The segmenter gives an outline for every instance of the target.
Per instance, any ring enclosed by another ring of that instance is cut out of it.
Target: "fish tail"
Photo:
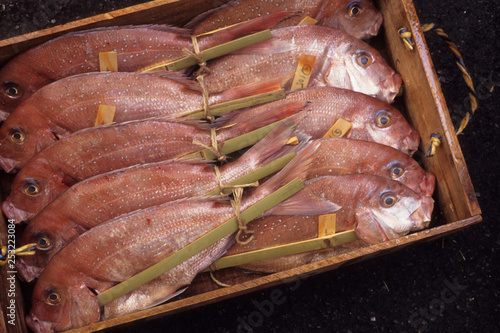
[[[232,88],[221,93],[222,100],[231,100],[238,99],[255,95],[270,92],[281,89],[284,84],[291,78],[289,77],[279,77],[268,80],[260,82],[252,82],[252,83]]]

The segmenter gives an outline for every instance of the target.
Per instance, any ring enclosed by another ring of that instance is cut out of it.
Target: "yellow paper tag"
[[[287,144],[288,145],[298,145],[299,143],[299,141],[297,137],[295,136],[291,138],[287,141],[286,145]]]
[[[316,58],[315,56],[307,55],[301,55],[299,61],[295,74],[290,91],[305,88],[307,87],[314,65]]]
[[[332,214],[328,214],[322,215],[319,216],[318,225],[318,237],[321,237],[330,235],[335,234],[336,230],[336,215],[337,214],[333,213]]]
[[[94,127],[95,126],[109,124],[113,122],[114,116],[116,110],[115,106],[104,105],[100,105],[98,110],[96,119]]]
[[[113,72],[117,72],[118,70],[117,53],[115,52],[100,52],[99,55],[100,70],[101,72],[108,71]]]
[[[353,125],[349,122],[341,118],[339,118],[334,124],[327,132],[324,136],[323,138],[340,138],[344,136],[349,130],[352,126]]]
[[[309,17],[311,16],[306,16],[303,20],[298,23],[299,27],[301,25],[315,25],[318,21],[313,18]]]

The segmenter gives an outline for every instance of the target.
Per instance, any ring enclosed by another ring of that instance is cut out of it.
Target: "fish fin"
[[[224,137],[232,137],[240,135],[266,126],[289,117],[305,108],[308,103],[303,101],[296,102],[290,102],[279,106],[264,113],[255,115],[249,119],[236,123],[231,127],[228,128],[224,133]],[[226,126],[232,126],[231,122]]]
[[[255,190],[254,194],[260,196],[266,196],[297,178],[305,181],[308,170],[312,163],[314,158],[314,153],[319,146],[319,143],[313,142],[303,149],[279,172]]]
[[[187,28],[181,28],[168,25],[151,24],[147,25],[130,25],[122,26],[100,27],[86,30],[71,32],[58,38],[63,38],[82,35],[95,32],[113,31],[120,30],[142,30],[142,29],[158,31],[168,32],[172,33],[177,34],[183,37],[190,37],[192,33],[192,30]]]
[[[306,188],[300,191],[282,203],[270,209],[265,215],[317,215],[331,213],[337,211],[342,207],[330,201],[315,195]]]
[[[297,14],[293,12],[289,12],[283,11],[282,12],[278,12],[267,15],[264,15],[257,18],[234,25],[217,31],[209,35],[200,37],[216,38],[222,40],[231,40],[272,28],[282,21]]]
[[[283,155],[279,152],[286,144],[290,138],[295,125],[292,119],[288,119],[279,125],[253,146],[238,159],[233,163],[243,163],[243,165],[253,165],[255,170],[269,162],[269,160],[273,160]]]
[[[264,93],[270,92],[281,89],[284,85],[291,77],[289,76],[284,76],[260,82],[253,82],[249,84],[244,85],[232,88],[221,93],[223,100],[233,100],[251,96]]]
[[[286,52],[296,49],[296,45],[276,38],[272,38],[272,39],[259,43],[249,46],[237,51],[230,53],[234,55],[253,54],[274,54]]]

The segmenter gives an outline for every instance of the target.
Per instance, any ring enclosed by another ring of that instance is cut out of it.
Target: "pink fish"
[[[124,72],[141,71],[156,65],[176,60],[185,56],[183,49],[193,50],[190,30],[160,25],[149,25],[147,26],[131,26],[102,28],[70,33],[54,39],[28,50],[13,59],[0,69],[0,118],[4,119],[22,102],[43,86],[60,79],[77,74],[99,71],[99,52],[117,52],[118,62],[118,70]],[[198,39],[200,51],[261,30],[269,28],[291,14],[282,12],[263,17]]]
[[[76,131],[94,126],[100,105],[110,105],[116,107],[113,122],[117,123],[160,116],[173,118],[178,114],[204,107],[200,85],[173,73],[157,72],[153,74],[129,73],[97,73],[83,74],[65,78],[43,87],[17,107],[0,128],[0,166],[7,172],[16,171],[23,167],[29,159],[42,149]],[[281,79],[277,79],[259,84],[250,84],[213,95],[208,99],[211,105],[280,88]]]
[[[164,161],[130,167],[95,176],[80,182],[71,187],[38,213],[23,232],[21,244],[37,243],[37,250],[34,255],[17,258],[16,263],[17,270],[25,280],[30,281],[37,277],[53,256],[82,233],[116,216],[183,198],[203,195],[219,188],[221,184],[228,184],[244,175],[256,170],[268,162],[279,156],[281,147],[289,140],[292,129],[289,122],[275,129],[234,162],[220,166],[220,182],[212,165],[201,162]]]
[[[308,55],[315,56],[316,60],[310,76],[309,86],[330,86],[348,89],[364,93],[390,103],[394,100],[400,89],[402,78],[388,65],[379,52],[366,43],[338,30],[315,26],[298,26],[272,30],[271,32],[274,38],[270,41],[257,44],[239,51],[235,54],[222,57],[210,63],[211,74],[205,80],[208,89],[213,92],[221,91],[250,82],[264,81],[276,77],[293,77],[301,55]]]
[[[226,4],[202,14],[201,14],[190,22],[186,27],[192,27],[195,34],[199,34],[204,32],[231,25],[267,14],[283,10],[296,12],[300,12],[297,16],[289,19],[279,24],[279,27],[296,25],[306,16],[310,16],[318,21],[317,25],[343,30],[357,38],[369,38],[377,34],[383,20],[381,13],[376,9],[372,1],[366,0],[360,0],[356,1],[348,0],[283,0],[274,2],[261,0],[233,0]]]
[[[18,223],[30,219],[44,207],[55,199],[68,188],[78,182],[96,175],[138,164],[156,162],[188,155],[204,150],[195,140],[206,146],[211,146],[211,132],[196,125],[162,119],[149,119],[147,120],[133,121],[120,124],[84,129],[58,141],[35,155],[16,176],[13,181],[9,197],[3,202],[2,207],[3,212]],[[238,136],[261,127],[258,121],[251,121],[246,128]],[[253,143],[247,140],[248,146]]]
[[[253,117],[259,118],[262,122],[266,122],[265,117],[277,113],[272,111],[278,108],[284,108],[288,104],[303,102],[304,106],[297,113],[292,116],[297,125],[297,131],[304,133],[314,139],[322,138],[341,117],[352,124],[351,129],[343,137],[353,139],[371,141],[390,146],[410,155],[414,153],[418,148],[420,141],[419,133],[408,123],[403,115],[395,107],[369,96],[348,90],[330,87],[312,87],[288,93],[286,99],[259,106],[240,112],[235,116],[230,114],[221,118],[219,125],[235,125],[227,130],[225,135],[231,135],[231,131],[236,131]]]
[[[429,226],[434,205],[432,197],[420,195],[398,182],[378,176],[357,174],[353,175],[325,176],[306,181],[306,188],[267,213],[273,215],[256,219],[249,224],[249,229],[255,232],[255,238],[246,245],[235,244],[225,255],[229,255],[318,237],[318,215],[298,215],[301,207],[296,204],[306,198],[322,198],[343,207],[335,212],[336,218],[336,232],[346,231],[354,229],[359,239],[353,246],[360,247],[398,238],[412,232],[421,230]],[[320,253],[310,252],[243,265],[242,268],[263,272],[274,272],[299,266],[311,262],[315,257],[324,258],[342,252],[342,247],[333,252]],[[282,214],[281,209],[286,209],[288,213]],[[295,216],[292,207],[296,207]]]
[[[117,283],[125,280],[179,250],[234,216],[234,211],[228,202],[210,199],[192,199],[156,206],[117,217],[88,231],[67,246],[56,255],[42,273],[33,290],[31,311],[26,320],[29,327],[38,333],[60,331],[83,326],[102,319],[106,319],[155,305],[172,297],[182,288],[189,284],[196,274],[222,255],[232,241],[233,236],[227,236],[191,258],[136,290],[109,303],[100,310],[95,293],[101,293]],[[241,210],[246,209],[293,179],[300,176],[310,161],[309,154],[304,154],[296,158],[271,180],[267,182],[242,201]],[[336,210],[338,206],[323,200],[314,199],[301,203],[304,207],[303,213],[308,214],[321,211],[328,212]]]

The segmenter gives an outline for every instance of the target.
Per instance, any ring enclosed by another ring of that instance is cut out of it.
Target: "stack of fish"
[[[168,300],[184,290],[197,274],[226,253],[237,253],[317,237],[318,215],[337,213],[337,231],[354,229],[359,240],[350,246],[363,246],[393,239],[428,226],[433,208],[434,176],[421,168],[410,156],[419,148],[419,135],[391,104],[399,90],[402,81],[376,50],[360,39],[376,35],[383,19],[370,1],[347,1],[319,0],[277,2],[238,0],[197,17],[184,29],[156,25],[103,28],[64,35],[18,55],[0,70],[1,89],[0,108],[4,121],[0,129],[0,166],[7,172],[16,173],[9,197],[1,204],[5,216],[28,224],[22,236],[22,244],[37,243],[35,255],[16,259],[17,269],[26,281],[36,280],[27,324],[36,332],[61,331],[146,308]],[[291,152],[298,154],[286,167],[256,188],[245,193],[241,205],[242,210],[298,176],[306,183],[304,189],[250,224],[255,233],[252,242],[232,246],[236,235],[228,236],[155,279],[101,307],[96,296],[176,252],[235,215],[229,201],[203,196]],[[199,84],[187,76],[162,72],[136,73],[185,56],[182,49],[191,48],[191,35],[247,20],[252,20],[197,38],[201,50],[272,26],[272,39],[246,48],[208,63],[210,74],[203,80],[211,105],[275,89],[277,83],[288,89],[301,54],[316,56],[308,88],[288,92],[285,99],[222,115],[212,124],[175,119],[177,115],[203,106],[203,91]],[[282,124],[233,161],[214,169],[214,164],[200,159],[177,160],[213,144],[213,128],[218,128],[217,141],[222,142],[282,120]],[[273,272],[317,260],[326,252],[301,254],[245,266],[259,272]],[[117,51],[120,73],[97,73],[99,52]],[[101,104],[117,106],[113,124],[94,127],[97,108]],[[340,117],[353,126],[341,140],[322,138]],[[318,25],[294,26],[306,15],[318,20]],[[296,146],[286,145],[292,135],[302,141]]]

